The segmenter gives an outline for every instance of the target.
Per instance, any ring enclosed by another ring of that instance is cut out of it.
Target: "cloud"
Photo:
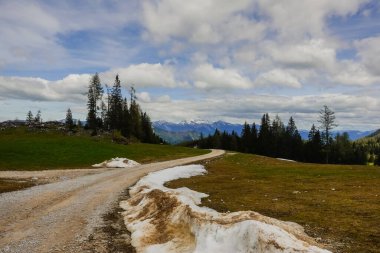
[[[137,87],[165,87],[172,88],[187,85],[182,82],[176,80],[174,75],[174,71],[172,67],[168,65],[163,65],[160,63],[154,64],[142,63],[135,65],[131,65],[125,68],[115,68],[100,74],[102,81],[112,86],[116,75],[118,74],[122,84],[129,86],[134,85]]]
[[[297,0],[280,1],[274,0],[258,0],[258,5],[263,15],[266,15],[272,29],[276,31],[281,38],[286,40],[293,41],[312,37],[326,38],[328,29],[327,26],[326,19],[332,16],[338,16],[343,17],[354,14],[358,11],[361,5],[370,1],[368,0],[336,1],[324,0],[301,1]]]
[[[380,112],[379,102],[376,98],[366,95],[352,95],[336,93],[330,94],[299,96],[252,95],[241,95],[238,100],[233,96],[217,96],[211,97],[195,102],[191,100],[182,99],[178,99],[165,103],[153,101],[146,103],[142,103],[143,109],[148,111],[153,120],[157,120],[164,119],[175,122],[194,118],[207,119],[211,121],[224,120],[237,123],[243,123],[243,121],[260,123],[261,116],[265,113],[270,113],[271,116],[279,115],[285,123],[291,115],[295,118],[297,125],[300,129],[310,129],[312,124],[317,124],[319,112],[323,105],[327,105],[336,113],[336,121],[341,129],[376,129],[380,123],[377,116]],[[167,108],[170,108],[170,114],[167,113]]]
[[[296,77],[285,71],[280,69],[275,69],[261,74],[260,74],[256,80],[255,79],[255,84],[258,86],[285,86],[295,88],[301,88],[302,85]]]
[[[114,34],[136,20],[135,11],[130,11],[127,16],[125,10],[136,10],[137,6],[135,1],[128,1],[128,3],[123,1],[87,1],[79,3],[76,1],[61,1],[49,2],[36,0],[32,1],[24,0],[16,1],[0,1],[0,34],[2,34],[2,43],[0,49],[0,61],[4,67],[16,67],[19,69],[56,69],[70,66],[74,63],[77,65],[96,65],[88,54],[86,56],[75,53],[71,45],[73,37],[83,34],[83,36],[91,34],[97,34],[93,38],[86,43],[88,47],[92,47],[104,37],[115,38]],[[97,59],[104,57],[108,52],[101,52],[99,49],[95,51],[103,57],[97,57]],[[95,55],[93,50],[91,56]]]
[[[334,83],[339,84],[358,86],[367,86],[375,84],[380,82],[380,76],[376,76],[369,72],[365,65],[350,60],[346,60],[341,62],[335,74],[330,78]]]
[[[201,89],[221,89],[230,88],[247,89],[252,87],[252,82],[248,78],[241,75],[237,70],[233,69],[228,69],[216,68],[210,64],[201,64],[195,68],[193,72],[194,86]]]
[[[143,14],[144,16],[143,23],[147,31],[147,35],[160,43],[172,39],[185,39],[193,43],[208,43],[212,44],[221,42],[223,39],[236,40],[256,38],[262,32],[263,28],[261,25],[241,15],[246,9],[252,6],[253,2],[249,0],[238,0],[233,2],[226,0],[209,0],[205,1],[201,0],[189,1],[167,0],[159,1],[145,1],[143,5]],[[233,33],[223,33],[223,28]]]
[[[90,79],[90,75],[83,74],[85,75],[70,75],[59,81],[49,81],[41,78],[27,77],[8,77],[0,76],[0,97],[4,99],[17,99],[39,101],[77,101],[84,102],[86,98],[87,87]]]
[[[83,102],[87,97],[88,86],[92,74],[71,74],[60,80],[50,81],[45,79],[32,77],[12,77],[0,76],[0,97],[3,99],[20,99],[40,101],[72,101]],[[159,64],[151,64],[144,63],[136,65],[131,65],[126,68],[118,68],[99,73],[102,84],[107,84],[111,87],[118,73],[123,85],[128,88],[133,84],[136,88],[157,87],[164,87],[169,88],[180,87],[184,87],[189,84],[175,80],[172,68],[170,66]],[[148,93],[144,92],[139,94],[142,100],[150,100]]]
[[[268,53],[272,58],[274,62],[279,64],[287,68],[304,69],[332,69],[335,65],[336,60],[336,56],[335,49],[327,45],[326,41],[319,39],[312,39],[298,43],[293,43],[289,44],[269,42],[263,46]]]
[[[357,41],[356,40],[354,44],[358,51],[358,55],[366,68],[370,71],[373,75],[380,76],[380,47],[379,49],[380,41],[380,36],[376,37],[372,37]]]
[[[147,103],[147,102],[151,102],[151,98],[149,93],[147,92],[140,92],[142,93],[137,93],[137,97],[139,101]]]

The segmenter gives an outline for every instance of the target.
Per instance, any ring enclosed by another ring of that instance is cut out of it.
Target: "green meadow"
[[[334,252],[356,253],[361,252],[380,252],[380,167],[365,166],[311,164],[290,162],[249,154],[228,155],[205,164],[208,171],[207,175],[178,180],[169,183],[168,185],[173,188],[185,186],[197,191],[209,194],[208,198],[203,200],[203,205],[207,206],[222,212],[248,210],[256,211],[264,215],[287,221],[296,222],[304,226],[306,233],[315,238]]]
[[[0,170],[34,170],[57,169],[84,168],[92,167],[90,165],[115,157],[124,157],[144,163],[174,159],[204,154],[210,151],[175,146],[163,145],[144,144],[140,143],[125,145],[115,143],[108,137],[91,137],[84,134],[68,136],[67,134],[52,130],[42,133],[34,131],[29,131],[24,128],[18,128],[16,129],[5,130],[0,132]]]

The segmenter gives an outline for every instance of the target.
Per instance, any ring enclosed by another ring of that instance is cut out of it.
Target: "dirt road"
[[[133,168],[109,170],[101,173],[79,177],[65,181],[37,186],[26,190],[1,194],[0,199],[0,252],[84,252],[82,247],[95,228],[102,225],[102,215],[106,214],[110,208],[118,200],[118,196],[128,187],[132,185],[146,173],[184,164],[195,162],[221,155],[224,151],[214,150],[210,153],[200,156],[142,165]]]

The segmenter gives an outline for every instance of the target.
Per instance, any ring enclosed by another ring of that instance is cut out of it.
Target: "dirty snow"
[[[117,158],[112,158],[111,160],[107,160],[101,163],[92,165],[92,167],[101,168],[127,168],[134,167],[138,165],[141,165],[137,162],[126,158],[121,158],[115,157]]]
[[[187,188],[171,189],[164,186],[165,182],[180,178],[188,178],[193,176],[205,174],[206,170],[200,165],[190,165],[171,168],[149,174],[141,179],[135,186],[130,189],[130,199],[121,202],[120,206],[126,211],[123,213],[126,226],[131,233],[132,244],[138,252],[151,253],[170,253],[174,252],[193,253],[228,253],[232,252],[251,253],[255,252],[282,253],[300,252],[317,253],[328,253],[329,251],[319,248],[313,239],[307,236],[300,225],[294,223],[281,221],[261,215],[255,212],[249,211],[229,213],[219,213],[212,209],[198,206],[207,194],[194,191]]]

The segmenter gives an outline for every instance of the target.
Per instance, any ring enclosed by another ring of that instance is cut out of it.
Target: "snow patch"
[[[92,167],[99,168],[127,168],[134,167],[138,165],[141,165],[137,162],[126,158],[121,158],[115,157],[117,158],[112,158],[111,160],[107,160],[101,163],[92,165]]]
[[[297,162],[295,160],[291,160],[282,158],[275,158],[282,161],[293,162]]]
[[[207,173],[202,165],[189,165],[172,168],[149,174],[141,179],[137,184],[130,189],[130,199],[121,202],[120,206],[126,211],[123,213],[126,226],[131,233],[132,244],[138,252],[151,253],[170,253],[174,252],[191,253],[228,253],[232,252],[241,253],[257,252],[280,253],[302,252],[315,253],[328,253],[329,251],[319,248],[314,240],[306,235],[300,225],[294,223],[281,221],[267,217],[252,211],[228,213],[220,213],[212,209],[198,206],[203,198],[209,195],[186,188],[171,189],[164,186],[165,182],[180,178],[186,178]]]

